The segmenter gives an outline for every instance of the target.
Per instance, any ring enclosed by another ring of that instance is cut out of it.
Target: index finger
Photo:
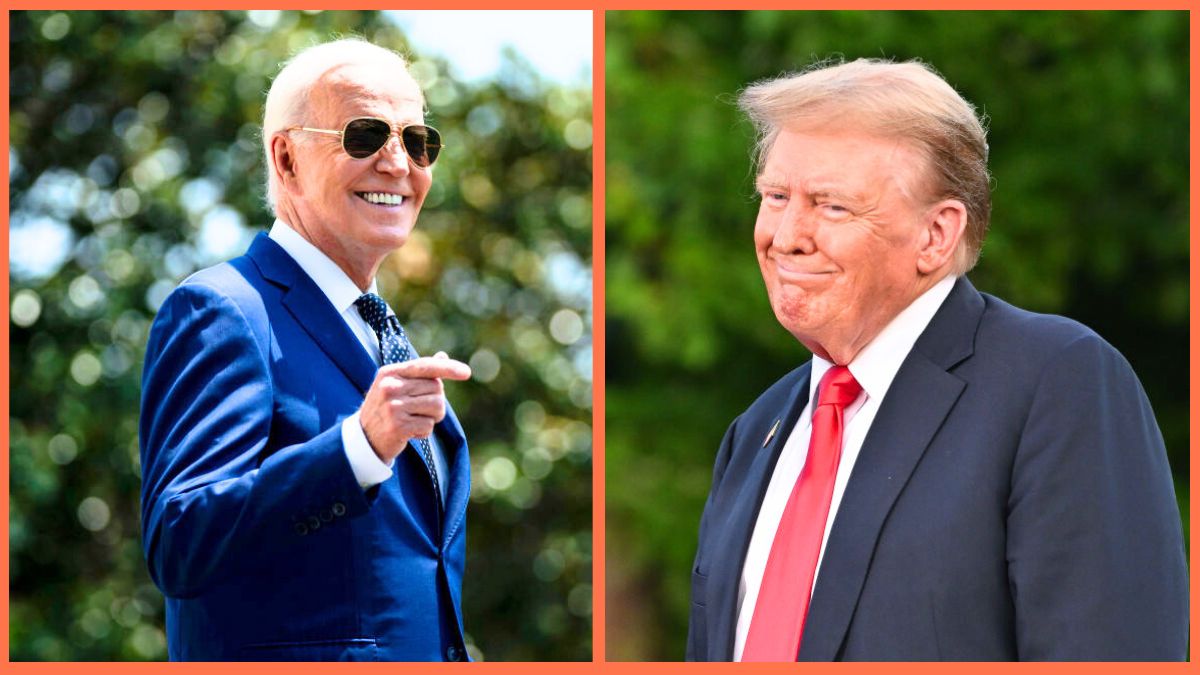
[[[387,365],[381,368],[382,374],[411,378],[424,378],[428,379],[439,378],[463,381],[470,378],[472,369],[466,364],[450,358],[421,357],[406,362]]]

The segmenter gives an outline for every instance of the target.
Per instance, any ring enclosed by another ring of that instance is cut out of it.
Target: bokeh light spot
[[[146,659],[158,659],[164,657],[166,650],[166,644],[165,637],[162,631],[152,626],[142,624],[135,629],[129,639],[129,643],[133,650]]]
[[[157,313],[159,308],[174,288],[175,284],[169,280],[159,279],[152,284],[147,290],[145,296],[146,307],[152,312]]]
[[[136,191],[130,188],[122,188],[115,191],[112,196],[110,204],[111,211],[115,217],[124,219],[129,218],[137,213],[140,207],[141,203],[140,197]]]
[[[469,360],[469,364],[472,370],[472,379],[484,383],[489,383],[495,380],[500,371],[501,365],[500,359],[492,350],[485,348],[481,348],[472,355]]]
[[[82,386],[92,386],[99,378],[102,371],[102,365],[97,357],[89,351],[82,351],[73,358],[70,367],[70,371],[72,378]]]
[[[536,480],[541,480],[550,474],[553,467],[553,458],[545,448],[538,446],[534,446],[525,451],[522,459],[521,466],[522,472],[531,479]]]
[[[536,401],[526,400],[517,405],[514,416],[517,426],[522,432],[529,433],[533,433],[540,430],[546,419],[546,414],[542,405]]]
[[[536,577],[545,582],[550,582],[555,580],[561,575],[566,563],[565,558],[561,552],[553,548],[548,548],[541,551],[535,558],[533,562],[533,571]]]
[[[35,291],[29,289],[22,289],[13,296],[10,307],[10,313],[13,323],[21,327],[27,327],[33,325],[41,315],[42,305],[40,297]]]
[[[281,13],[279,10],[251,10],[247,12],[247,18],[256,26],[260,28],[267,29],[273,28],[279,21]]]
[[[96,532],[104,529],[110,521],[111,513],[108,504],[103,500],[94,496],[89,496],[80,502],[77,512],[78,519],[85,529]]]
[[[80,275],[69,284],[68,295],[70,302],[80,309],[86,311],[94,309],[104,298],[104,294],[96,280],[89,275]]]
[[[60,465],[65,465],[70,463],[77,457],[78,451],[78,446],[74,438],[66,434],[57,434],[50,439],[47,445],[47,451],[52,461]]]
[[[69,16],[63,12],[58,12],[51,15],[42,23],[41,30],[43,37],[52,41],[57,41],[66,36],[70,29],[71,23]]]
[[[592,146],[592,125],[585,120],[575,119],[568,122],[564,129],[564,138],[569,146],[577,150],[583,150]]]
[[[574,586],[568,595],[567,605],[570,612],[576,616],[585,617],[591,616],[592,610],[592,584],[582,583]]]
[[[570,345],[575,343],[582,337],[584,326],[581,317],[575,312],[569,309],[561,309],[552,316],[549,326],[551,335],[559,344]]]
[[[137,104],[138,113],[145,122],[155,124],[165,120],[170,108],[170,103],[167,97],[162,93],[155,91],[151,91],[142,97]]]
[[[505,456],[491,458],[484,466],[482,473],[484,482],[494,491],[505,491],[512,487],[516,479],[517,469],[513,462]]]

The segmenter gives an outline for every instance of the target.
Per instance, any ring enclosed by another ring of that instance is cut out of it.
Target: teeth
[[[400,205],[403,201],[403,196],[397,194],[379,193],[360,193],[363,198],[367,201],[374,204],[391,205]]]

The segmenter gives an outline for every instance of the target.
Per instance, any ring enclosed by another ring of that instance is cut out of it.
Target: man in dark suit
[[[1187,658],[1188,584],[1180,521],[1163,442],[1147,398],[1126,359],[1092,331],[1066,318],[1033,314],[976,291],[964,276],[979,257],[990,209],[986,138],[972,107],[936,74],[921,64],[860,60],[753,85],[739,101],[760,130],[758,191],[762,200],[753,238],[772,307],[779,322],[813,353],[813,359],[779,380],[731,424],[718,452],[695,560],[687,657],[693,660],[1174,660]]]
[[[465,513],[471,481],[464,432],[444,399],[442,379],[466,380],[470,368],[445,356],[418,358],[395,316],[376,292],[375,274],[386,255],[406,242],[430,185],[441,137],[423,122],[424,99],[400,55],[360,40],[345,40],[312,47],[293,58],[274,81],[266,103],[263,127],[269,198],[278,220],[241,258],[199,272],[180,284],[159,309],[146,350],[141,422],[144,548],[153,579],[167,597],[168,650],[173,660],[459,660],[466,658],[460,605],[465,549]]]

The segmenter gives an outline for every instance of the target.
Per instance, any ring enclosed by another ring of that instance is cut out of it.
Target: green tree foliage
[[[696,529],[711,477],[711,463],[726,425],[768,385],[810,356],[772,317],[754,256],[751,235],[757,207],[752,188],[751,131],[732,101],[744,85],[831,57],[919,59],[931,64],[990,118],[990,163],[994,178],[992,226],[979,267],[970,275],[977,287],[1032,310],[1064,314],[1091,326],[1127,356],[1143,382],[1163,431],[1184,516],[1188,500],[1188,17],[1179,12],[761,12],[608,12],[606,20],[606,439],[608,656],[615,659],[679,659],[683,656]]]
[[[380,270],[380,285],[421,351],[445,350],[473,366],[476,379],[447,387],[472,443],[473,486],[464,595],[465,622],[473,656],[493,660],[580,660],[591,656],[591,91],[551,84],[511,53],[496,79],[478,84],[458,81],[443,61],[412,53],[399,29],[375,12],[182,12],[14,12],[10,14],[11,375],[10,642],[13,660],[159,659],[165,656],[162,597],[148,578],[140,548],[137,426],[142,356],[149,323],[166,292],[192,271],[241,253],[254,233],[272,222],[263,202],[260,120],[266,89],[282,62],[300,47],[351,33],[411,55],[413,71],[426,92],[431,121],[448,140],[415,234]]]

